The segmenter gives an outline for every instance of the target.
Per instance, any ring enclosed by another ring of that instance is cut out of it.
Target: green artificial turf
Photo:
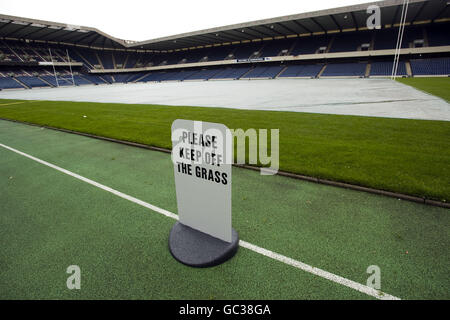
[[[397,81],[411,86],[418,89],[434,95],[446,100],[448,102],[450,102],[450,77],[420,77],[418,78],[397,78]]]
[[[43,101],[0,100],[0,117],[84,132],[166,148],[171,148],[170,133],[171,123],[176,119],[189,119],[223,123],[231,129],[266,128],[280,128],[280,169],[286,171],[397,192],[444,201],[450,200],[450,122],[316,114],[288,112],[241,110],[220,108],[100,103]]]
[[[9,150],[0,147],[0,285],[0,299],[348,299],[367,299],[372,297],[240,247],[236,257],[219,266],[203,269],[187,267],[177,262],[169,253],[168,236],[174,220],[88,184]],[[448,274],[450,217],[446,209],[278,176],[263,176],[252,170],[233,168],[233,226],[239,233],[240,239],[365,285],[369,275],[366,271],[371,264],[381,268],[381,290],[403,299],[450,299]],[[0,142],[14,148],[166,210],[177,213],[173,168],[170,155],[166,154],[6,121],[0,121]],[[81,270],[81,290],[66,289],[67,269],[68,265],[78,265]]]

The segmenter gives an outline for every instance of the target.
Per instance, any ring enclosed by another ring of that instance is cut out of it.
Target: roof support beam
[[[95,35],[92,40],[88,43],[88,46],[91,47],[94,42],[100,37],[100,34],[95,34]]]
[[[192,36],[192,37],[187,38],[184,40],[191,44],[190,46],[204,45],[209,44],[209,42],[201,39],[197,39],[200,37],[196,36]],[[180,40],[179,38],[177,41]],[[185,39],[180,39],[183,40]]]
[[[0,31],[1,30],[6,27],[10,25],[12,22],[12,20],[6,23],[2,26],[0,27]]]
[[[297,32],[291,29],[283,24],[279,23],[277,23],[275,24],[282,28],[286,30],[292,34],[297,34]]]
[[[30,27],[32,23],[28,23],[30,24],[24,25],[13,31],[4,35],[4,37],[9,37],[18,32],[24,29],[29,27],[29,25]]]
[[[265,29],[269,30],[274,33],[279,35],[280,36],[284,36],[285,38],[285,34],[282,33],[276,30],[274,27],[275,24],[271,25],[271,27],[266,26],[268,25],[262,25],[262,27],[267,28]]]
[[[432,23],[434,23],[436,19],[440,18],[443,14],[444,16],[444,13],[448,10],[449,6],[447,5],[444,9],[443,7],[443,11],[442,9],[433,19],[432,17]]]
[[[25,35],[25,37],[29,37],[31,35],[39,32],[47,28],[49,26],[46,26],[42,27],[36,30]]]
[[[51,37],[49,40],[48,36],[50,35],[54,35],[54,34],[62,31],[64,29],[62,28],[55,30],[42,36],[45,40],[46,41],[51,41],[52,39]]]
[[[64,37],[67,37],[65,36],[70,35],[74,33],[76,34],[76,36],[80,35],[75,33],[79,30],[81,29],[76,29],[74,30],[73,30],[67,33]],[[64,42],[70,39],[70,38],[74,38],[73,37],[69,37],[69,38],[62,39],[61,43],[62,42]]]
[[[393,17],[391,24],[392,28],[394,26],[396,19],[397,16],[399,12],[401,5],[400,5],[398,6],[397,6],[394,14]]]
[[[307,33],[311,33],[312,35],[312,31],[306,27],[301,23],[296,20],[293,20],[294,23],[301,28],[307,31]]]
[[[262,33],[252,29],[251,27],[247,27],[244,29],[241,29],[241,31],[236,30],[229,30],[237,33],[240,35],[238,40],[236,41],[251,40],[263,37]],[[243,30],[245,31],[243,33],[242,30]],[[240,39],[243,38],[245,39]]]
[[[317,22],[315,18],[311,17],[310,20],[316,24],[318,27],[319,25],[320,30],[321,28],[323,32],[327,33],[327,30],[318,22]]]
[[[338,23],[334,16],[331,14],[329,16],[335,25],[336,25],[340,32],[342,32],[342,28]]]
[[[423,2],[419,9],[418,10],[417,14],[414,16],[410,22],[412,24],[415,20],[416,22],[416,20],[422,12],[424,8],[428,2]]]
[[[223,39],[225,39],[225,41],[231,41],[230,38],[223,35],[219,33],[215,33],[217,34],[217,36],[212,34],[199,35],[196,37],[201,37],[207,39],[208,41],[212,41],[208,44],[214,44],[224,42]]]
[[[79,39],[75,40],[75,42],[78,42],[88,38],[95,34],[96,33],[90,32],[89,32],[85,34],[80,37]],[[69,41],[78,36],[80,35],[76,34],[75,37],[71,37],[71,38],[65,40],[65,41]]]
[[[251,40],[254,38],[252,37],[249,38],[245,32],[245,31],[243,28],[244,32],[235,30],[232,30],[222,31],[222,33],[230,34],[232,38],[233,37],[238,39],[232,41],[236,41]],[[239,36],[233,34],[232,32],[239,34]],[[245,39],[240,39],[243,38]]]
[[[359,27],[358,22],[354,14],[354,12],[349,13],[351,14],[352,20],[355,27],[357,31],[359,31]],[[342,28],[341,31],[342,33]]]
[[[191,47],[196,45],[191,42],[195,40],[182,39],[178,39],[176,40],[166,41],[161,43],[153,44],[157,47],[152,47],[151,50],[156,50],[163,51],[181,49],[188,47]],[[157,46],[161,44],[162,48]]]
[[[226,41],[221,41],[223,42],[232,41],[236,41],[235,38],[233,38],[223,33],[219,33],[219,36],[217,37],[222,38]]]
[[[264,32],[257,30],[255,30],[255,29],[251,27],[250,27],[245,28],[247,29],[258,34],[259,37],[273,37],[273,36]],[[266,27],[264,26],[259,26],[262,27]],[[270,28],[269,30],[271,30]]]

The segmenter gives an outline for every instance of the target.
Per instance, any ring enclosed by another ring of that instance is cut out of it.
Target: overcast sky
[[[121,39],[142,41],[187,32],[262,19],[332,8],[369,2],[370,0],[274,0],[269,1],[263,0],[256,1],[252,0],[166,0],[111,0],[107,1],[91,0],[0,0],[0,13],[4,14],[84,26],[94,27],[110,35]]]

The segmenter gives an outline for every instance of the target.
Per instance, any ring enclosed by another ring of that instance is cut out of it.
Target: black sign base
[[[230,243],[211,236],[207,234],[189,227],[179,222],[177,222],[172,228],[169,237],[169,249],[173,257],[178,261],[186,265],[194,267],[210,267],[218,265],[228,260],[234,256],[238,249],[239,240],[237,232],[232,228],[232,242]]]

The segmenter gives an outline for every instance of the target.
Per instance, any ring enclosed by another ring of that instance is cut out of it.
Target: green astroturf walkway
[[[59,298],[216,299],[366,299],[372,297],[241,248],[233,259],[220,266],[206,269],[190,268],[175,261],[169,253],[167,241],[173,220],[5,149],[0,149],[0,299]],[[448,209],[427,206],[374,195],[275,176],[262,176],[251,170],[233,168],[233,226],[239,233],[241,239],[360,283],[366,284],[368,265],[378,265],[381,269],[381,290],[403,299],[450,298],[448,288],[450,284],[448,275],[450,218]],[[177,213],[172,164],[170,155],[0,120],[0,143],[4,144],[172,212]],[[81,291],[66,289],[66,267],[74,264],[81,267]]]

